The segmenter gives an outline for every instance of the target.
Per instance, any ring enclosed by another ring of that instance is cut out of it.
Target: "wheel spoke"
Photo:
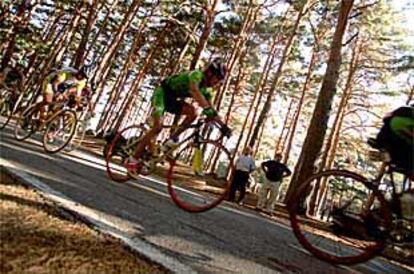
[[[371,190],[364,178],[352,172],[335,170],[337,171],[326,171],[313,176],[304,182],[295,197],[294,205],[290,210],[290,216],[292,227],[300,243],[318,258],[334,263],[355,263],[364,261],[373,256],[382,249],[384,238],[374,234],[367,226],[368,221],[372,227],[378,228],[384,220],[389,227],[389,212],[384,199],[377,190]],[[372,213],[366,214],[363,209],[370,195],[375,195],[371,208],[380,212],[377,218],[368,218]]]
[[[201,143],[199,147],[195,147],[189,144],[179,151],[174,158],[169,164],[168,175],[168,185],[170,194],[174,202],[181,208],[190,212],[200,212],[208,210],[216,206],[226,197],[229,186],[229,174],[231,159],[229,154],[225,148],[220,144],[215,142],[206,141]],[[168,165],[163,165],[166,167],[164,170],[168,169]]]

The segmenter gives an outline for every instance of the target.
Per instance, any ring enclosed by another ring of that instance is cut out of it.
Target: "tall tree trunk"
[[[305,14],[306,6],[307,8],[308,1],[305,1],[302,5],[294,24],[292,32],[288,40],[283,52],[281,60],[278,66],[278,68],[273,81],[268,95],[263,108],[260,114],[254,130],[249,143],[250,146],[253,147],[255,143],[261,126],[264,120],[270,109],[272,104],[275,91],[281,77],[283,70],[284,64],[285,64],[290,53],[290,51],[297,33],[296,33],[302,19]]]
[[[243,124],[242,129],[237,142],[236,145],[236,149],[238,150],[244,135],[245,130],[246,130],[250,115],[251,114],[257,98],[259,95],[258,103],[260,102],[260,98],[261,96],[260,91],[263,92],[263,85],[266,81],[277,52],[277,47],[276,47],[279,41],[278,39],[278,35],[275,35],[272,44],[271,49],[268,55],[262,72],[259,80],[257,84],[256,85],[253,97]],[[246,141],[245,145],[244,143],[243,149],[247,146],[248,138],[247,136]]]
[[[74,67],[79,69],[84,62],[85,54],[88,39],[93,26],[94,21],[98,3],[98,0],[92,0],[92,5],[89,6],[89,13],[83,35],[80,43],[75,55],[74,60]]]
[[[41,86],[45,76],[47,75],[53,65],[55,65],[57,59],[59,54],[62,54],[62,51],[65,45],[68,41],[67,41],[69,36],[73,31],[73,29],[77,26],[81,16],[78,12],[68,23],[69,24],[66,28],[63,35],[59,38],[57,44],[52,48],[54,48],[53,52],[49,55],[42,67],[41,72],[36,76],[38,76],[37,80],[38,86]]]
[[[305,100],[305,96],[308,91],[310,88],[311,81],[313,74],[314,69],[317,59],[317,55],[315,47],[314,49],[311,58],[307,73],[305,82],[302,89],[301,96],[299,100],[296,112],[291,127],[292,127],[291,132],[291,133],[287,142],[286,149],[283,160],[284,163],[287,163],[289,159],[290,153],[294,138],[296,134],[296,130]]]
[[[145,16],[145,17],[141,22],[139,27],[135,35],[135,38],[132,46],[130,49],[122,70],[114,86],[109,99],[106,103],[100,122],[98,124],[98,128],[106,128],[113,113],[116,113],[113,107],[116,102],[119,98],[122,92],[122,90],[128,78],[129,71],[131,70],[137,60],[139,56],[139,51],[143,44],[142,41],[142,34],[147,24],[148,19],[155,13],[156,5],[151,11],[149,15]]]
[[[249,41],[254,34],[252,30],[255,25],[258,14],[259,14],[260,8],[255,6],[254,1],[250,1],[248,9],[247,9],[244,21],[240,31],[234,43],[232,52],[227,63],[228,67],[227,77],[224,83],[218,93],[214,101],[216,109],[220,109],[224,96],[230,85],[231,81],[231,76],[237,64],[237,61],[241,59],[239,56],[245,49],[247,41]]]
[[[160,32],[151,50],[145,60],[142,68],[139,74],[135,80],[132,86],[132,90],[136,92],[132,92],[126,96],[124,101],[122,105],[121,111],[117,112],[120,114],[113,120],[116,121],[114,128],[116,130],[118,130],[122,123],[123,119],[130,110],[131,112],[131,105],[132,105],[140,87],[144,79],[144,77],[151,63],[155,56],[155,54],[161,47],[163,39],[163,33],[165,32]]]
[[[331,109],[333,98],[336,92],[336,87],[342,58],[341,53],[343,36],[345,32],[348,20],[348,17],[353,5],[353,0],[342,0],[332,44],[326,72],[311,121],[298,163],[295,168],[295,171],[286,196],[286,201],[289,201],[295,191],[303,181],[311,175],[313,171],[315,161],[322,147],[326,132],[330,109]]]
[[[93,48],[93,47],[96,43],[102,32],[106,30],[106,27],[110,20],[110,16],[115,8],[119,1],[120,0],[115,0],[110,4],[112,5],[106,8],[107,12],[97,32],[91,40],[89,44],[89,46],[86,52],[85,56],[89,56]]]
[[[204,49],[208,41],[216,15],[217,11],[216,9],[218,4],[219,4],[220,0],[213,0],[213,3],[209,6],[206,7],[206,19],[201,37],[200,38],[199,42],[194,54],[192,61],[191,60],[190,70],[194,70],[196,67],[202,52]]]
[[[334,141],[336,135],[339,134],[342,123],[343,115],[347,106],[348,101],[352,91],[352,83],[359,61],[359,50],[357,45],[353,49],[347,78],[343,94],[340,101],[334,121],[333,125],[328,138],[326,142],[325,148],[321,160],[321,164],[318,171],[322,171],[325,167],[328,157],[332,148],[332,144]],[[328,163],[327,167],[329,170],[330,166]],[[333,149],[336,150],[336,148]]]
[[[196,33],[197,30],[199,26],[199,23],[197,23],[194,27],[192,32],[187,35],[185,45],[181,48],[180,53],[176,61],[171,70],[171,74],[173,75],[177,73],[180,69],[180,65],[186,54],[189,48],[190,48],[191,42]]]
[[[25,12],[29,6],[31,1],[29,0],[23,0],[21,4],[19,6],[15,15],[16,19],[13,26],[10,36],[10,37],[7,38],[7,47],[6,49],[0,65],[0,71],[5,69],[7,66],[12,57],[14,51],[16,40],[18,33],[18,28],[26,24],[22,21]]]
[[[291,99],[284,121],[282,131],[275,146],[275,150],[274,155],[281,154],[284,150],[284,145],[286,140],[284,137],[286,129],[287,131],[286,136],[290,135],[289,134],[289,119],[291,114],[292,108],[293,110],[294,101],[295,100]]]
[[[128,73],[132,66],[133,62],[134,56],[137,52],[137,48],[140,40],[139,35],[137,35],[133,44],[129,51],[128,56],[121,71],[112,91],[110,97],[107,102],[104,108],[103,113],[101,120],[98,125],[98,128],[104,128],[108,121],[111,116],[114,112],[112,112],[114,105],[119,98],[124,86],[124,84],[127,78]]]
[[[263,123],[261,128],[259,132],[258,139],[258,141],[256,143],[256,147],[254,149],[254,158],[256,158],[256,156],[259,150],[262,139],[263,139],[264,131],[267,119],[268,119],[268,116],[266,116],[265,119],[264,123]]]
[[[269,77],[274,61],[278,55],[279,51],[276,46],[283,40],[276,40],[276,35],[273,44],[267,60],[261,75],[261,77],[256,86],[253,99],[246,117],[245,123],[249,122],[250,114],[252,114],[252,118],[250,120],[250,125],[247,127],[248,129],[247,135],[245,139],[244,147],[247,147],[249,145],[249,141],[254,128],[257,115],[264,95],[266,90],[265,87]],[[244,134],[244,129],[243,132]]]
[[[73,23],[68,31],[68,36],[65,42],[66,42],[56,57],[55,62],[57,64],[62,64],[66,53],[66,55],[68,55],[70,48],[70,47],[75,39],[81,20],[82,16],[82,9],[83,3],[82,3],[75,9],[76,17],[75,15],[76,20],[74,20],[74,25]]]
[[[122,42],[122,39],[133,20],[138,11],[140,6],[141,0],[134,0],[128,11],[125,15],[121,23],[116,31],[116,35],[110,45],[100,62],[95,74],[92,80],[93,83],[98,83],[97,91],[98,95],[93,103],[93,108],[98,103],[102,95],[103,86],[104,84],[102,80],[108,75],[112,59],[115,55]]]

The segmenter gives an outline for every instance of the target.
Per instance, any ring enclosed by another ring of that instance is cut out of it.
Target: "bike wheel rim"
[[[304,193],[308,192],[310,183],[322,178],[330,176],[341,176],[353,179],[366,186],[367,189],[371,190],[368,186],[366,179],[359,175],[352,172],[339,170],[332,170],[323,172],[310,177],[299,188],[288,205],[291,224],[294,234],[302,245],[304,247],[314,255],[320,259],[335,264],[353,264],[367,261],[383,250],[385,243],[385,236],[388,232],[390,227],[390,212],[383,197],[377,190],[373,190],[376,199],[380,203],[381,211],[383,215],[385,228],[381,237],[370,240],[372,241],[356,239],[355,235],[351,236],[347,235],[343,236],[344,231],[335,233],[325,226],[324,223],[315,216],[311,219],[298,213],[301,206],[308,206],[305,210],[309,210],[309,206],[312,202],[308,198],[312,195],[307,196]],[[338,255],[339,251],[345,252],[343,256]],[[333,222],[330,227],[336,227]],[[316,246],[319,244],[326,244],[323,246]],[[303,199],[304,196],[309,200]],[[319,242],[315,240],[319,238]]]
[[[51,120],[48,124],[43,136],[43,143],[45,151],[49,153],[56,153],[60,151],[65,148],[67,144],[71,141],[75,132],[76,127],[77,123],[76,114],[71,111],[63,111],[57,113]],[[54,135],[53,138],[58,141],[57,144],[51,144],[48,134],[51,133]],[[52,127],[60,128],[56,130]],[[64,140],[59,140],[64,136]],[[67,126],[70,125],[69,129]],[[68,131],[65,130],[68,129]]]
[[[167,175],[168,191],[174,203],[179,207],[187,212],[194,213],[205,212],[219,205],[227,196],[230,186],[230,175],[220,179],[208,178],[208,174],[206,178],[200,178],[201,184],[187,173],[186,175],[191,177],[181,179],[177,177],[175,173],[180,169],[179,164],[180,155],[189,149],[190,144],[189,144],[181,149],[174,158],[169,162],[170,166]],[[229,165],[224,173],[229,174],[231,173],[227,170],[232,168],[230,153],[220,143],[213,141],[205,141],[201,144],[208,144],[215,147],[225,155],[223,158],[227,158]],[[204,154],[203,157],[207,157]]]

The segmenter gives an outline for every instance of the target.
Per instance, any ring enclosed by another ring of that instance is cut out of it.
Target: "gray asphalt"
[[[143,240],[163,253],[201,273],[410,273],[409,269],[397,265],[382,258],[376,258],[366,263],[352,266],[334,266],[321,261],[304,251],[297,241],[289,227],[264,217],[253,211],[225,203],[221,206],[202,214],[190,214],[176,207],[170,199],[164,182],[154,178],[143,178],[138,181],[131,181],[124,184],[115,183],[107,178],[104,168],[104,160],[86,152],[75,152],[50,155],[45,153],[37,136],[22,143],[14,139],[11,131],[8,127],[0,133],[0,164],[17,168],[35,177],[40,181],[96,214],[103,216],[124,231],[129,238]]]

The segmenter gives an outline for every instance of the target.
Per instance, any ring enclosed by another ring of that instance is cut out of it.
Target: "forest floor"
[[[126,248],[116,239],[99,233],[79,221],[74,217],[66,214],[53,203],[45,199],[35,191],[28,188],[0,171],[0,273],[60,273],[63,269],[65,273],[168,273],[164,269],[136,254]]]

